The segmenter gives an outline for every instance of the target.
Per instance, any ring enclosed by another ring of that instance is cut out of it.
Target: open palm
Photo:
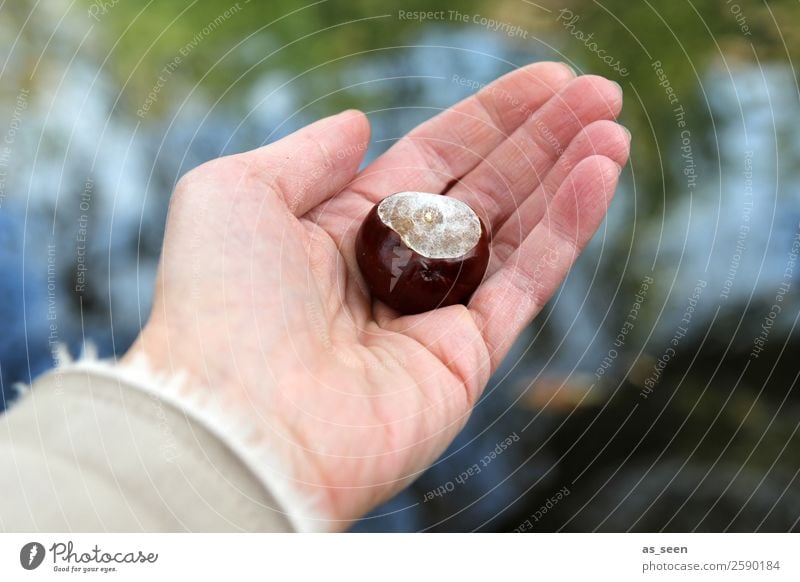
[[[259,150],[215,160],[192,171],[181,180],[173,196],[153,312],[131,354],[145,352],[158,369],[188,372],[191,390],[211,390],[223,404],[245,415],[256,438],[269,447],[277,464],[271,468],[299,496],[312,503],[321,528],[337,530],[404,486],[435,460],[462,427],[480,393],[517,336],[547,302],[603,218],[629,151],[629,133],[614,122],[623,101],[619,86],[597,76],[577,77],[561,63],[538,63],[514,71],[413,130],[363,171],[357,172],[369,140],[369,123],[361,112],[349,111],[320,121]],[[372,206],[387,195],[406,190],[437,192],[469,202],[492,232],[492,259],[485,279],[467,306],[457,305],[403,317],[370,298],[355,264],[354,234]]]

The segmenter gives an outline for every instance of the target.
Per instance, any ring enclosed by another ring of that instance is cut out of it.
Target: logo
[[[33,570],[40,566],[45,557],[45,549],[43,545],[37,542],[29,542],[23,546],[20,552],[20,562],[22,567],[27,570]]]

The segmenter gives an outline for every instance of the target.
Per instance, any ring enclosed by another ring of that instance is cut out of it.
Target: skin
[[[295,495],[308,501],[317,529],[339,530],[410,483],[442,453],[465,423],[476,400],[515,339],[551,297],[604,217],[629,152],[630,134],[614,122],[623,104],[620,87],[598,76],[577,76],[562,63],[537,63],[516,70],[417,127],[359,174],[370,131],[366,115],[352,110],[318,121],[279,141],[256,150],[210,161],[181,178],[172,196],[152,315],[124,360],[145,354],[156,370],[187,375],[184,390],[209,395],[253,426],[253,439],[268,447],[276,461],[275,475],[287,481]],[[470,204],[492,232],[492,256],[486,278],[467,306],[456,305],[413,316],[400,316],[367,295],[354,258],[354,237],[370,207],[388,194],[405,190],[445,192]]]

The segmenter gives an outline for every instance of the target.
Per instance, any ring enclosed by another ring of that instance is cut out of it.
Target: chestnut
[[[467,301],[483,279],[489,260],[489,238],[484,224],[470,206],[463,202],[445,195],[421,192],[399,192],[386,197],[371,209],[357,233],[355,249],[358,266],[372,295],[402,314],[415,314],[450,305]]]

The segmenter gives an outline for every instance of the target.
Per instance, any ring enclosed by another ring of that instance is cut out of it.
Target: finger
[[[450,181],[463,175],[474,167],[528,117],[574,77],[574,72],[563,63],[539,62],[516,70],[498,79],[471,96],[414,129],[363,171],[353,188],[372,204],[392,193],[407,190],[442,192]]]
[[[538,313],[559,286],[574,262],[603,219],[617,184],[620,168],[615,162],[603,156],[592,156],[581,161],[569,175],[557,192],[542,219],[503,266],[479,287],[468,306],[478,323],[490,354],[493,370],[499,364],[514,340]]]
[[[366,152],[370,135],[369,121],[361,111],[348,110],[317,121],[276,142],[238,156],[248,165],[248,174],[283,198],[289,210],[297,216],[301,216],[341,190],[353,179]]]
[[[581,129],[594,121],[615,119],[622,108],[622,90],[618,84],[597,76],[582,76],[572,81],[537,111],[447,194],[466,202],[475,209],[490,229],[498,228],[544,180],[546,175]]]
[[[630,149],[630,132],[613,121],[601,120],[588,125],[573,140],[540,185],[502,225],[496,232],[492,240],[492,260],[487,272],[491,274],[508,259],[523,239],[541,220],[554,195],[571,171],[584,159],[593,155],[602,155],[622,166],[626,164]]]

